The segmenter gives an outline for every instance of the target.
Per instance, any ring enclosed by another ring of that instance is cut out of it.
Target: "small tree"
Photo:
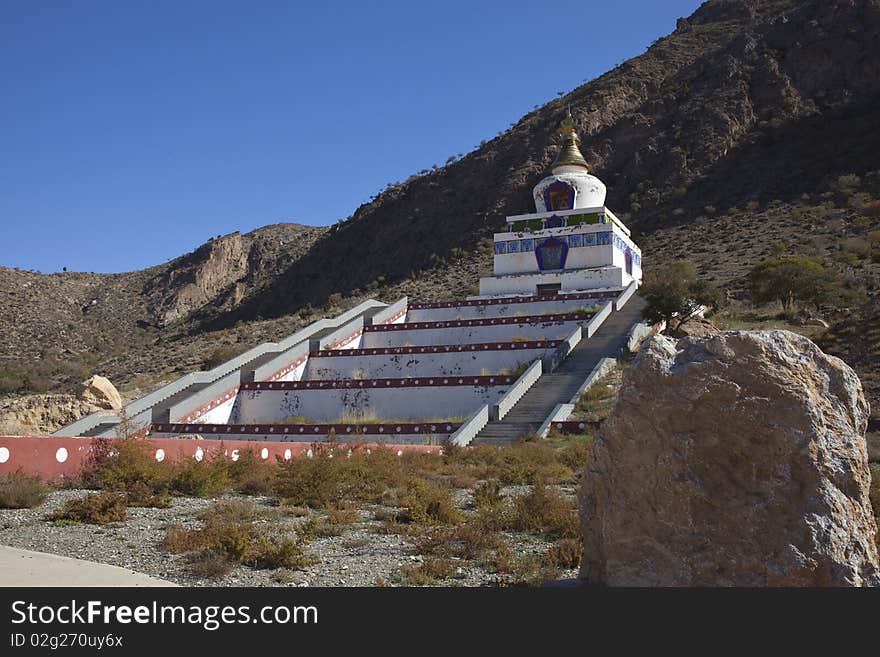
[[[640,293],[647,303],[644,314],[646,319],[653,323],[665,321],[668,331],[674,333],[684,324],[697,315],[704,306],[718,307],[720,303],[720,292],[718,288],[697,276],[695,264],[688,261],[676,261],[654,271],[646,277]]]
[[[830,277],[830,273],[825,270],[821,262],[815,259],[799,256],[782,256],[762,262],[752,269],[749,275],[749,288],[752,301],[759,306],[778,301],[786,314],[800,306],[811,304],[817,306],[830,300],[833,287]]]

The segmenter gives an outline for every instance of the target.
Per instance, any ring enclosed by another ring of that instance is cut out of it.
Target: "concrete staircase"
[[[617,357],[626,343],[629,330],[641,317],[645,302],[635,294],[620,311],[612,313],[591,338],[582,340],[554,372],[543,375],[501,421],[491,422],[474,438],[472,444],[509,444],[537,430],[557,404],[568,402],[581,386],[589,374],[603,357]]]

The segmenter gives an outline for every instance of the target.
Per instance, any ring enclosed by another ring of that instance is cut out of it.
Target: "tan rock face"
[[[79,398],[83,401],[98,408],[108,410],[119,410],[122,406],[122,400],[120,394],[112,383],[104,377],[96,375],[91,377],[82,384],[82,388],[79,394]]]
[[[581,578],[610,585],[839,586],[880,584],[875,522],[869,499],[870,476],[864,435],[869,412],[858,377],[842,360],[826,355],[807,338],[785,331],[735,331],[708,337],[673,340],[664,336],[650,337],[624,376],[619,401],[596,438],[581,490],[581,513],[585,547]]]
[[[94,405],[72,395],[62,394],[41,394],[21,397],[0,402],[0,435],[43,435],[48,434],[66,425],[99,409]]]
[[[711,321],[698,317],[689,321],[682,326],[678,328],[677,335],[678,338],[687,337],[708,337],[713,335],[717,335],[720,331]]]

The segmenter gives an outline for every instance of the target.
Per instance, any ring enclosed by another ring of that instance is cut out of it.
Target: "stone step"
[[[510,444],[520,437],[537,430],[557,404],[568,403],[599,361],[606,357],[617,357],[624,346],[629,328],[640,319],[645,302],[635,295],[620,312],[612,312],[592,338],[582,340],[554,372],[542,375],[532,387],[519,401],[503,420],[489,423],[474,439],[474,444]]]

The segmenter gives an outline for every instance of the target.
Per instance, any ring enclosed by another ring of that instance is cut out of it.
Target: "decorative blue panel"
[[[583,247],[583,234],[574,234],[569,237],[569,246],[573,248],[579,247]]]
[[[495,242],[495,255],[501,255],[507,253],[507,241]]]
[[[540,271],[557,270],[564,268],[568,250],[568,245],[564,242],[554,237],[550,237],[539,244],[535,249],[536,260]]]
[[[595,241],[595,233],[587,233],[583,237],[584,246],[594,246],[596,242]]]
[[[563,226],[563,219],[557,215],[553,215],[546,220],[546,228],[557,228]]]
[[[597,233],[597,245],[611,245],[611,241],[612,233],[608,232]]]
[[[534,249],[534,239],[522,239],[521,242],[521,252],[532,252]]]
[[[556,211],[573,209],[574,205],[575,191],[573,187],[561,181],[556,181],[546,188],[543,195],[545,207],[546,211]]]
[[[520,240],[512,240],[507,243],[507,249],[508,253],[519,253]]]

